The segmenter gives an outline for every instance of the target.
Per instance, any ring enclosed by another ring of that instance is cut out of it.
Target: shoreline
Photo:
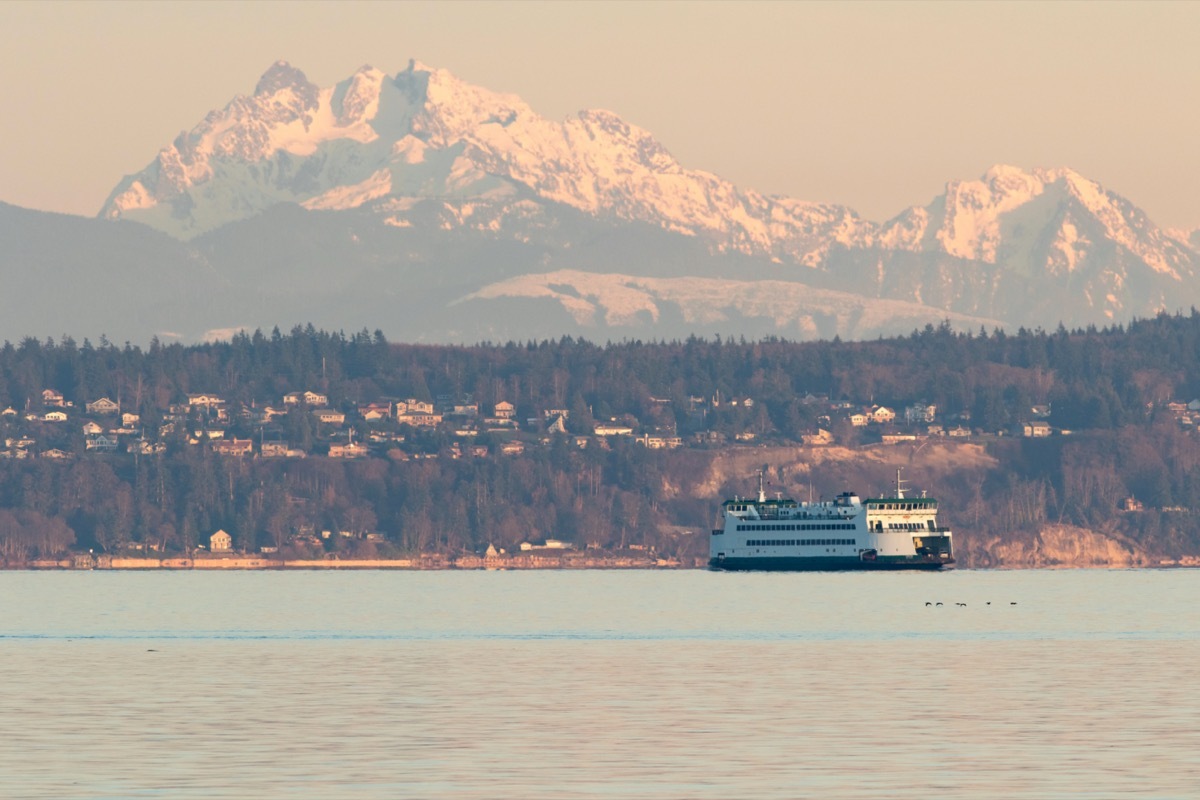
[[[77,554],[59,559],[37,559],[22,563],[2,566],[6,570],[112,570],[135,571],[160,570],[301,570],[374,569],[419,571],[442,570],[613,569],[686,569],[707,568],[707,561],[693,563],[677,559],[585,556],[587,555],[492,557],[468,556],[451,557],[427,555],[404,558],[382,559],[299,558],[295,559],[232,555],[228,556],[178,557],[155,558]]]

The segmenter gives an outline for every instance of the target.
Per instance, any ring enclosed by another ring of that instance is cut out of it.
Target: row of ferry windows
[[[923,503],[873,503],[869,504],[869,508],[877,510],[910,511],[919,511],[926,510],[934,504],[931,502]]]
[[[784,540],[772,540],[747,540],[747,546],[813,546],[836,545],[855,545],[855,539],[806,539],[796,540],[792,539]]]
[[[737,531],[763,531],[767,530],[776,531],[842,530],[853,530],[855,526],[851,523],[805,523],[803,524],[746,524],[737,526]]]

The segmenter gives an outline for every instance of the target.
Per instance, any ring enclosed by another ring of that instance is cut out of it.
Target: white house
[[[231,550],[232,544],[231,536],[223,530],[219,530],[210,536],[210,550],[213,552],[227,552]]]

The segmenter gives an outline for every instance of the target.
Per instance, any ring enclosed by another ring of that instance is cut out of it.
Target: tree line
[[[153,341],[147,346],[27,339],[0,347],[0,405],[23,411],[39,408],[43,388],[54,388],[77,406],[106,395],[140,412],[150,438],[160,437],[153,424],[190,392],[216,392],[233,404],[277,403],[284,392],[314,388],[342,408],[390,397],[469,397],[485,407],[507,399],[523,419],[550,407],[569,409],[568,425],[583,434],[597,421],[623,417],[688,429],[755,430],[764,441],[793,442],[828,413],[828,406],[803,401],[810,394],[849,402],[928,403],[984,432],[1011,432],[1039,403],[1050,406],[1052,424],[1073,433],[1037,442],[997,437],[986,445],[997,467],[945,480],[949,521],[974,531],[1026,536],[1048,521],[1105,527],[1157,552],[1195,552],[1198,536],[1191,509],[1200,509],[1199,447],[1166,404],[1200,396],[1200,316],[1195,311],[1100,329],[955,332],[946,324],[869,342],[702,339],[598,344],[578,339],[465,346],[395,344],[376,331],[348,334],[306,328],[237,334],[230,341],[191,345]],[[413,435],[405,445],[433,458],[381,457],[345,462],[317,457],[292,461],[229,458],[163,433],[164,450],[154,455],[120,454],[61,462],[10,459],[0,462],[0,555],[10,562],[82,548],[115,551],[133,546],[181,552],[204,542],[217,527],[233,533],[238,548],[295,547],[354,552],[471,552],[550,537],[611,549],[648,546],[670,554],[702,554],[713,507],[695,499],[712,466],[714,450],[649,451],[626,440],[580,449],[567,437],[553,437],[516,458],[448,459],[446,434]],[[753,408],[711,407],[699,421],[692,398],[752,397]],[[1118,516],[1116,507],[1132,496],[1147,510]],[[819,489],[833,493],[845,476],[832,469]],[[313,542],[323,530],[352,534]],[[9,438],[23,424],[4,422]]]

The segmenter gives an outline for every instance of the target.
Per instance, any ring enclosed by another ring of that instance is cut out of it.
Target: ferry
[[[719,570],[777,570],[802,571],[849,570],[941,569],[954,563],[951,531],[937,524],[938,501],[928,497],[907,497],[899,469],[894,495],[862,499],[854,492],[843,492],[831,501],[801,502],[781,497],[768,499],[763,489],[763,472],[759,474],[758,499],[736,497],[721,504],[723,527],[712,531],[709,566]]]

